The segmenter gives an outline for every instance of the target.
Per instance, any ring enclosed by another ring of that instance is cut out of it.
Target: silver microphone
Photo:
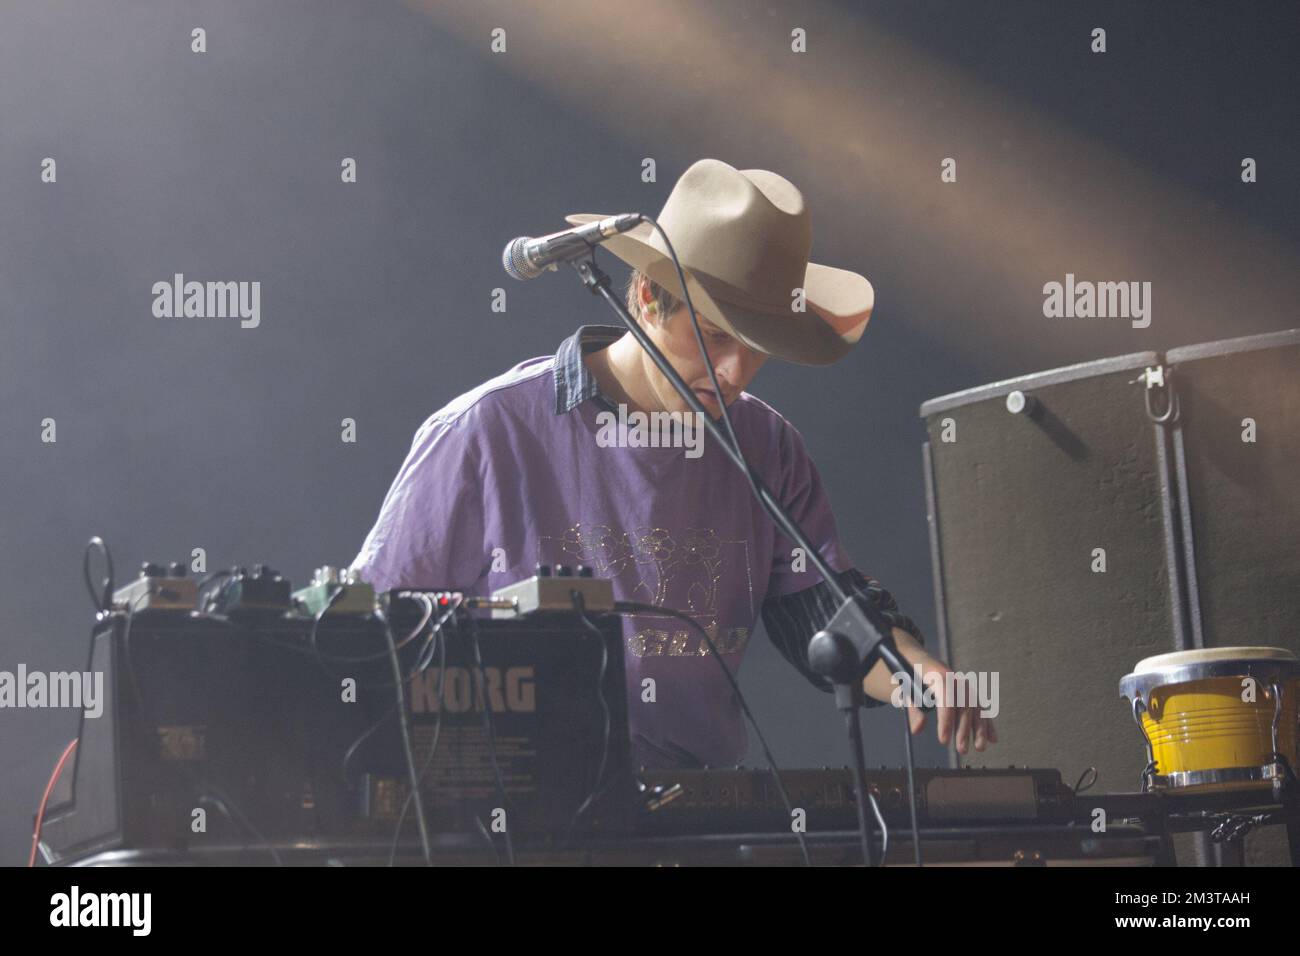
[[[632,213],[609,217],[537,238],[523,236],[513,240],[505,246],[502,256],[503,268],[513,278],[521,281],[536,278],[548,269],[554,272],[558,267],[558,263],[571,260],[588,253],[592,247],[608,238],[636,227],[643,220],[640,213]]]

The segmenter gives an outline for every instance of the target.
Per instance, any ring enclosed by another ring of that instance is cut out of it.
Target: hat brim
[[[862,335],[874,306],[874,291],[869,281],[857,273],[809,262],[805,276],[804,299],[810,311],[764,311],[727,301],[723,290],[708,288],[709,278],[683,267],[690,298],[697,311],[751,348],[800,365],[828,365],[844,357]],[[656,232],[651,224],[643,222],[631,230],[606,239],[600,245],[681,299],[681,284],[672,260],[650,241]],[[609,217],[605,214],[572,214],[565,219],[575,226]]]

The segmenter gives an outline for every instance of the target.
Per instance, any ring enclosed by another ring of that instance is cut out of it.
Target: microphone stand
[[[577,251],[569,261],[590,293],[603,297],[647,353],[705,425],[711,435],[736,466],[748,475],[761,505],[787,537],[802,549],[822,576],[839,608],[825,629],[813,636],[808,649],[811,669],[832,681],[837,706],[845,715],[854,764],[856,800],[864,864],[874,866],[872,827],[867,801],[865,765],[859,716],[864,697],[862,679],[878,659],[884,661],[891,674],[902,676],[909,699],[913,697],[912,674],[899,655],[886,620],[877,612],[871,616],[843,589],[825,558],[747,463],[738,448],[734,448],[696,396],[628,311],[623,302],[611,290],[609,276],[594,261],[589,249]],[[911,792],[908,799],[914,803],[915,793]]]

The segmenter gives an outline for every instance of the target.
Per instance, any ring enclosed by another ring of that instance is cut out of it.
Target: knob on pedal
[[[259,563],[254,565],[250,575],[246,566],[235,566],[231,568],[227,582],[212,597],[209,609],[218,613],[234,617],[240,616],[279,615],[290,609],[291,584],[268,565]]]
[[[137,578],[113,593],[113,604],[133,614],[161,611],[192,611],[196,604],[197,584],[185,575],[185,565],[178,562],[172,562],[170,577],[167,565],[155,562],[144,562]]]

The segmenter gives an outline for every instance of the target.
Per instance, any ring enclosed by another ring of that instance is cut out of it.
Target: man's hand
[[[907,632],[895,627],[892,632],[900,654],[914,669],[907,675],[914,678],[917,665],[921,670],[922,682],[934,696],[937,715],[937,735],[940,743],[946,745],[955,737],[957,753],[968,753],[973,738],[975,751],[981,752],[998,739],[991,718],[980,717],[980,704],[976,701],[965,700],[965,706],[957,706],[955,701],[947,699],[950,681],[944,678],[951,670],[945,663],[927,653]],[[890,701],[900,683],[894,680],[883,662],[878,662],[864,680],[864,692],[877,700]],[[926,715],[909,697],[907,701],[909,726],[914,735],[925,727]]]

